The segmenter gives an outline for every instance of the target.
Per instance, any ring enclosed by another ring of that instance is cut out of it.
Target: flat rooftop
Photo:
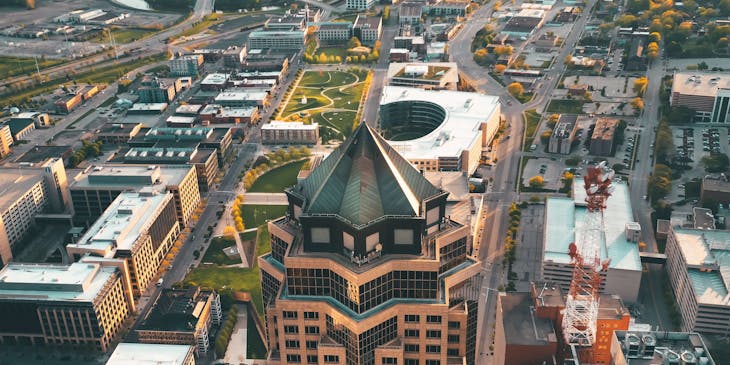
[[[318,126],[318,123],[305,124],[302,122],[294,122],[276,121],[272,121],[269,123],[265,124],[260,128],[263,130],[317,130]]]
[[[435,129],[425,136],[407,141],[388,141],[388,143],[407,159],[436,159],[440,157],[449,157],[460,156],[462,151],[470,146],[482,136],[482,124],[487,122],[495,113],[500,113],[499,97],[475,93],[443,90],[436,91],[396,86],[384,86],[380,106],[394,102],[413,101],[435,103],[445,111],[444,121]]]
[[[131,192],[122,192],[111,204],[98,219],[77,242],[67,246],[72,248],[102,251],[113,254],[117,249],[130,250],[141,234],[145,233],[152,223],[153,218],[165,203],[169,193]]]
[[[46,264],[28,264],[11,262],[0,271],[0,299],[5,300],[26,300],[30,299],[39,300],[81,302],[92,301],[104,287],[109,278],[116,273],[116,268],[110,267],[103,267],[99,264],[83,263],[74,263],[70,265]]]
[[[682,228],[675,225],[673,229],[680,250],[687,264],[689,277],[692,284],[697,301],[704,304],[725,305],[730,305],[730,296],[728,292],[728,284],[730,284],[730,231],[693,229]]]
[[[498,299],[501,303],[504,332],[506,342],[510,345],[537,346],[557,342],[557,336],[554,329],[553,324],[550,320],[537,317],[532,308],[534,304],[530,293],[500,293]]]
[[[570,244],[580,240],[576,233],[581,231],[587,210],[585,206],[585,192],[581,185],[577,185],[574,181],[574,198],[549,197],[546,202],[546,215],[544,251],[544,260],[566,264],[570,263],[568,249]],[[604,212],[605,240],[600,249],[601,261],[610,258],[609,268],[638,271],[642,269],[639,256],[638,243],[630,242],[625,235],[625,225],[633,220],[628,186],[624,183],[614,183],[615,187],[612,196],[608,198]]]
[[[167,186],[177,186],[181,183],[192,167],[180,166],[171,166],[167,165],[163,166],[149,165],[144,166],[136,165],[107,164],[105,165],[94,165],[75,176],[70,176],[70,188],[91,188],[95,187],[104,188],[140,188],[144,186],[159,186],[161,192]]]
[[[181,105],[176,108],[175,113],[176,114],[198,114],[198,113],[203,106],[199,104],[184,104],[186,105]]]
[[[19,199],[25,194],[35,185],[43,181],[42,169],[36,168],[21,168],[0,168],[0,179],[3,183],[0,187],[0,212],[4,212]]]
[[[369,28],[373,29],[378,28],[381,23],[381,18],[376,16],[370,16],[358,15],[354,23],[354,27]]]
[[[109,359],[107,360],[106,365],[186,365],[185,360],[193,350],[191,345],[148,344],[136,343],[120,343],[116,348]]]
[[[130,123],[106,123],[100,127],[100,134],[109,135],[113,135],[117,134],[122,135],[128,135],[136,128],[141,125],[141,123],[134,122]]]
[[[227,74],[217,73],[213,73],[208,75],[201,81],[201,84],[216,85],[222,85],[226,83],[229,77],[229,75]]]
[[[389,65],[387,77],[389,78],[404,78],[413,79],[438,80],[447,77],[451,78],[453,82],[458,82],[457,64],[452,62],[444,62],[440,63],[392,63]]]
[[[655,349],[653,356],[627,357],[631,365],[677,364],[681,363],[688,364],[696,364],[713,365],[717,364],[712,357],[701,335],[697,333],[683,332],[637,331],[614,331],[614,336],[623,344],[627,336],[634,337],[637,344],[649,342],[654,343]],[[684,356],[685,360],[692,359],[695,361],[679,361],[680,356]],[[626,357],[626,349],[622,346],[621,350]]]
[[[691,72],[674,73],[672,87],[672,92],[677,92],[683,94],[701,96],[715,97],[719,89],[730,89],[730,74],[726,73],[713,73]]]
[[[262,91],[240,90],[233,91],[227,91],[219,93],[215,98],[215,102],[228,101],[247,101],[249,100],[258,101],[266,99],[270,95],[266,92]]]
[[[205,115],[210,114],[214,114],[220,117],[252,117],[258,109],[255,107],[223,107],[219,105],[215,104],[207,104],[203,110],[199,113]]]
[[[705,177],[702,181],[702,189],[705,190],[721,192],[730,192],[730,183],[722,179],[709,178]]]
[[[592,140],[598,139],[607,140],[611,140],[614,135],[619,122],[619,120],[614,118],[598,118],[595,125],[594,131],[591,137]]]
[[[23,162],[32,163],[41,163],[54,158],[63,158],[67,154],[72,154],[72,146],[55,146],[37,145],[16,159],[14,162],[19,163]]]
[[[208,299],[213,292],[201,290],[198,286],[187,289],[164,289],[154,304],[148,315],[136,329],[139,330],[148,330],[171,331],[192,332],[196,330],[197,322]]]

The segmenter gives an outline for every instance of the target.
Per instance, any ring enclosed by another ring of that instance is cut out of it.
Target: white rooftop
[[[730,231],[717,230],[687,229],[676,226],[672,228],[680,250],[688,268],[688,274],[695,294],[699,303],[719,305],[730,305],[730,295],[728,289],[730,285]]]
[[[568,248],[571,243],[580,241],[580,233],[586,212],[585,203],[586,194],[581,185],[574,183],[574,198],[551,197],[546,200],[546,215],[544,253],[544,260],[559,263],[570,263],[570,258],[568,252]],[[610,259],[609,269],[636,270],[641,270],[638,245],[628,240],[625,234],[626,223],[633,222],[633,215],[630,202],[629,189],[625,183],[617,182],[613,194],[608,198],[604,212],[605,240],[600,249],[601,260]]]
[[[120,343],[116,348],[105,365],[186,365],[185,361],[191,350],[191,345],[146,344],[139,343]]]
[[[217,73],[213,73],[208,75],[201,81],[201,84],[217,84],[215,85],[225,84],[229,77],[229,75],[227,74]]]
[[[230,101],[259,100],[264,100],[268,95],[268,93],[261,91],[248,91],[240,90],[238,91],[228,91],[219,93],[215,98],[215,102],[226,101]]]
[[[87,249],[103,253],[107,256],[112,257],[117,249],[130,250],[141,235],[145,233],[153,222],[154,217],[158,215],[158,211],[163,208],[165,203],[170,196],[170,192],[160,193],[153,192],[143,187],[139,192],[122,192],[111,204],[102,215],[76,243],[68,244],[66,248]]]
[[[70,188],[97,187],[95,186],[111,187],[138,188],[147,185],[159,186],[161,191],[167,186],[179,186],[193,167],[184,165],[165,165],[161,166],[151,165],[139,165],[109,164],[107,165],[95,165],[72,177],[70,184]]]
[[[223,107],[217,104],[207,104],[203,110],[199,113],[204,115],[209,114],[216,114],[221,117],[252,117],[257,110],[257,107]]]
[[[133,111],[161,111],[167,108],[168,104],[166,103],[134,103],[132,107],[128,110]]]
[[[712,73],[690,72],[684,73],[675,73],[673,78],[672,91],[691,95],[715,97],[719,89],[730,89],[730,74],[726,73]]]
[[[439,157],[449,157],[460,156],[461,152],[473,144],[474,140],[482,137],[481,125],[489,120],[493,114],[500,112],[499,97],[475,93],[443,90],[436,91],[396,86],[385,86],[383,90],[380,105],[404,101],[423,101],[438,104],[445,112],[445,118],[441,125],[430,133],[422,137],[407,141],[388,141],[407,159],[435,159]]]
[[[294,122],[276,121],[272,121],[269,123],[265,124],[260,128],[263,130],[316,130],[318,127],[318,123],[306,124],[302,122]]]
[[[176,113],[179,114],[197,114],[198,112],[202,107],[202,105],[198,104],[183,104],[185,105],[181,105],[176,108]]]
[[[69,301],[79,302],[84,301],[92,301],[103,288],[108,280],[115,273],[116,268],[87,263],[74,263],[70,265],[46,264],[29,264],[12,262],[0,271],[0,298],[21,300],[31,298],[38,300]]]
[[[166,119],[167,124],[168,123],[175,124],[194,124],[194,123],[196,119],[195,117],[181,116],[171,116]]]

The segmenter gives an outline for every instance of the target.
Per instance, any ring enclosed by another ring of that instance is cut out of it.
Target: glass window
[[[429,338],[440,338],[441,336],[441,331],[439,330],[428,330],[426,333],[426,337]]]
[[[286,358],[288,364],[289,363],[301,363],[301,357],[300,355],[288,354]]]
[[[383,357],[381,361],[383,365],[398,365],[397,358],[391,357]]]
[[[455,321],[449,321],[448,323],[448,327],[451,329],[459,329],[461,326],[461,322]]]
[[[405,350],[405,352],[419,352],[420,348],[418,344],[405,344],[404,348]]]
[[[426,365],[440,365],[440,360],[426,360]]]
[[[460,336],[458,335],[448,335],[448,342],[451,343],[459,343],[460,341]]]
[[[416,329],[406,329],[405,332],[405,337],[419,337],[420,333],[419,333],[420,331]]]
[[[317,341],[306,341],[306,348],[309,349],[316,349],[317,347]]]
[[[416,323],[420,322],[420,316],[418,315],[405,315],[405,322],[410,323]]]
[[[448,350],[447,348],[447,355],[450,356],[459,356],[459,350],[457,349],[453,349],[449,348]]]
[[[320,331],[318,326],[306,326],[305,329],[305,333],[308,334],[319,334]]]
[[[299,331],[298,326],[284,326],[284,332],[287,334],[295,334],[299,333]]]
[[[283,315],[284,319],[296,319],[297,317],[297,312],[293,311],[283,311]]]
[[[324,362],[327,363],[339,363],[339,356],[335,355],[324,355]]]
[[[405,365],[419,365],[419,360],[417,359],[405,359]]]
[[[312,364],[317,364],[318,362],[317,355],[307,355],[307,363]]]
[[[318,319],[319,317],[319,313],[317,312],[304,312],[304,318],[307,319]]]
[[[286,340],[285,343],[286,348],[299,348],[300,346],[300,344],[298,340]]]
[[[442,317],[440,316],[434,315],[431,315],[427,316],[427,323],[441,323],[442,319]]]
[[[429,353],[440,353],[441,351],[441,350],[440,346],[436,345],[427,345],[426,348],[426,352]]]

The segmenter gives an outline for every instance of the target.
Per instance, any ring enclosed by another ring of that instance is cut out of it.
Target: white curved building
[[[379,127],[385,139],[406,158],[420,170],[429,171],[464,171],[472,174],[478,166],[482,150],[490,143],[499,127],[500,113],[499,97],[475,93],[443,90],[436,91],[396,86],[385,86],[381,97],[379,116]]]

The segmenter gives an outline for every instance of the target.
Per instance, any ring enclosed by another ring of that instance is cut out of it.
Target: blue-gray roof
[[[305,214],[336,214],[356,224],[365,224],[384,215],[415,216],[420,215],[420,204],[426,199],[442,193],[381,137],[369,127],[362,124],[349,139],[331,154],[303,181],[291,189],[292,194],[301,196],[305,201],[303,209]]]

